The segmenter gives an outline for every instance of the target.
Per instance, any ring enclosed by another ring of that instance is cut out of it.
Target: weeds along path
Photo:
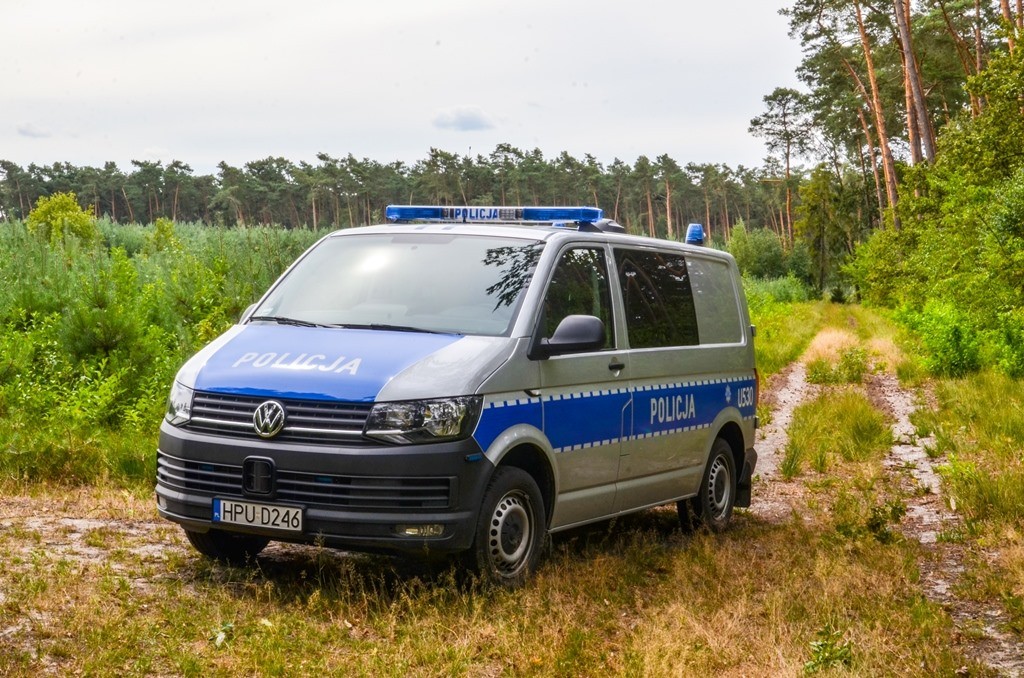
[[[964,582],[966,550],[962,545],[941,539],[942,535],[958,533],[963,528],[961,518],[948,508],[937,467],[946,459],[931,457],[927,451],[935,446],[933,437],[919,437],[911,419],[919,404],[920,396],[902,386],[892,373],[880,371],[866,377],[864,385],[871,403],[888,415],[892,423],[893,445],[884,463],[885,470],[901,486],[906,512],[898,528],[905,538],[921,543],[921,556],[918,563],[923,596],[946,609],[957,628],[964,653],[1001,676],[1024,676],[1024,650],[1013,636],[1000,630],[1010,618],[998,604],[986,605],[960,595]],[[771,378],[763,398],[771,411],[769,423],[759,430],[756,444],[759,457],[751,513],[769,522],[778,523],[806,513],[807,487],[799,480],[784,481],[779,471],[785,456],[795,410],[803,403],[817,397],[822,388],[807,381],[807,366],[802,358]]]
[[[935,467],[945,461],[943,457],[932,458],[927,451],[936,447],[933,436],[919,437],[910,419],[917,407],[915,395],[901,387],[896,377],[886,372],[869,376],[867,386],[873,400],[883,407],[893,419],[893,446],[885,464],[892,474],[900,474],[906,497],[906,514],[900,528],[905,537],[920,542],[924,555],[919,561],[922,588],[926,597],[947,610],[964,639],[966,652],[1001,675],[1024,676],[1024,649],[1014,637],[1000,630],[1010,619],[1001,606],[983,604],[957,595],[965,569],[965,550],[961,545],[940,539],[942,533],[957,533],[963,529],[962,520],[948,508],[942,492],[942,481]]]

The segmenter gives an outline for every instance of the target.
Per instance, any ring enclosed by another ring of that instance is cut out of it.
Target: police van
[[[751,325],[736,263],[728,254],[701,247],[630,235],[595,208],[389,206],[387,224],[330,233],[305,252],[234,326],[188,361],[176,376],[160,431],[156,494],[160,515],[181,525],[193,547],[208,557],[239,563],[252,558],[272,540],[312,543],[351,550],[463,555],[484,578],[509,587],[521,583],[538,564],[548,534],[674,501],[684,524],[723,530],[736,507],[749,506],[758,392]]]

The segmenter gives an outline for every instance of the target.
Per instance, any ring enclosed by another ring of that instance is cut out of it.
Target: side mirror
[[[594,316],[586,315],[568,315],[561,321],[550,338],[542,338],[536,342],[529,355],[530,359],[545,359],[552,356],[599,349],[605,345],[605,330],[603,321]]]

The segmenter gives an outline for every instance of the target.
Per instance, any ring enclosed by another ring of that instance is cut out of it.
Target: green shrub
[[[169,219],[161,217],[157,219],[153,226],[151,231],[147,234],[145,248],[146,252],[150,254],[169,250],[175,252],[180,251],[182,246],[176,235],[174,222]]]
[[[998,366],[1008,376],[1016,378],[1024,377],[1024,309],[1016,309],[1000,314],[997,349],[999,353]]]
[[[750,307],[758,307],[770,303],[790,303],[808,301],[811,297],[809,288],[792,274],[784,277],[772,278],[743,278],[744,288]]]
[[[780,239],[775,233],[763,228],[748,231],[741,220],[733,226],[728,244],[728,250],[734,257],[743,275],[758,278],[778,278],[786,275],[785,254]]]
[[[831,669],[849,668],[853,661],[852,643],[844,638],[845,634],[839,630],[830,622],[816,633],[817,640],[810,642],[811,658],[803,667],[805,674],[813,674]]]
[[[977,332],[967,316],[950,303],[932,300],[928,302],[920,313],[903,313],[902,315],[920,337],[925,353],[923,359],[925,368],[931,373],[939,376],[960,377],[972,372],[976,372],[980,367],[980,340]]]
[[[70,235],[88,242],[98,240],[99,232],[94,218],[78,204],[75,193],[67,193],[56,193],[52,196],[39,198],[35,207],[29,214],[26,221],[28,231],[54,243],[62,242]]]

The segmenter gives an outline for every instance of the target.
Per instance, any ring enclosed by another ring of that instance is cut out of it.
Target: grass
[[[947,492],[956,510],[964,519],[964,542],[974,555],[966,575],[971,584],[964,593],[982,600],[999,601],[1011,617],[1011,630],[1020,638],[1024,638],[1024,459],[1020,456],[1024,437],[1024,390],[1020,381],[995,372],[983,372],[966,378],[938,381],[936,391],[939,408],[921,417],[921,425],[935,434],[935,454],[946,455],[948,462],[940,468]]]
[[[825,309],[829,306],[824,302],[805,302],[789,304],[782,304],[771,302],[763,302],[751,308],[752,322],[757,329],[755,344],[756,363],[762,378],[766,379],[791,363],[801,355],[820,328]]]
[[[187,549],[177,528],[157,522],[142,494],[85,488],[63,502],[68,515],[101,505],[94,518],[111,524],[82,532],[79,543],[106,551],[102,557],[87,557],[71,548],[48,552],[38,545],[7,537],[0,541],[0,629],[17,629],[0,637],[0,652],[8,676],[30,676],[43,670],[94,675],[628,675],[798,675],[807,663],[850,651],[844,667],[856,675],[949,675],[963,663],[950,648],[952,629],[942,610],[923,601],[915,584],[914,547],[900,542],[885,543],[855,531],[840,531],[828,506],[808,510],[807,519],[769,525],[741,512],[733,529],[719,536],[679,532],[673,510],[655,510],[557,538],[547,563],[523,590],[508,592],[484,588],[452,569],[371,556],[349,556],[309,547],[273,548],[254,570],[211,565]],[[831,649],[819,647],[823,628],[838,632]],[[59,487],[36,492],[60,505]]]
[[[797,407],[789,431],[789,439],[780,469],[784,478],[790,479],[800,474],[807,464],[818,473],[824,473],[839,462],[881,461],[892,445],[892,432],[884,416],[873,407],[864,394],[848,388],[826,390],[817,397]]]

